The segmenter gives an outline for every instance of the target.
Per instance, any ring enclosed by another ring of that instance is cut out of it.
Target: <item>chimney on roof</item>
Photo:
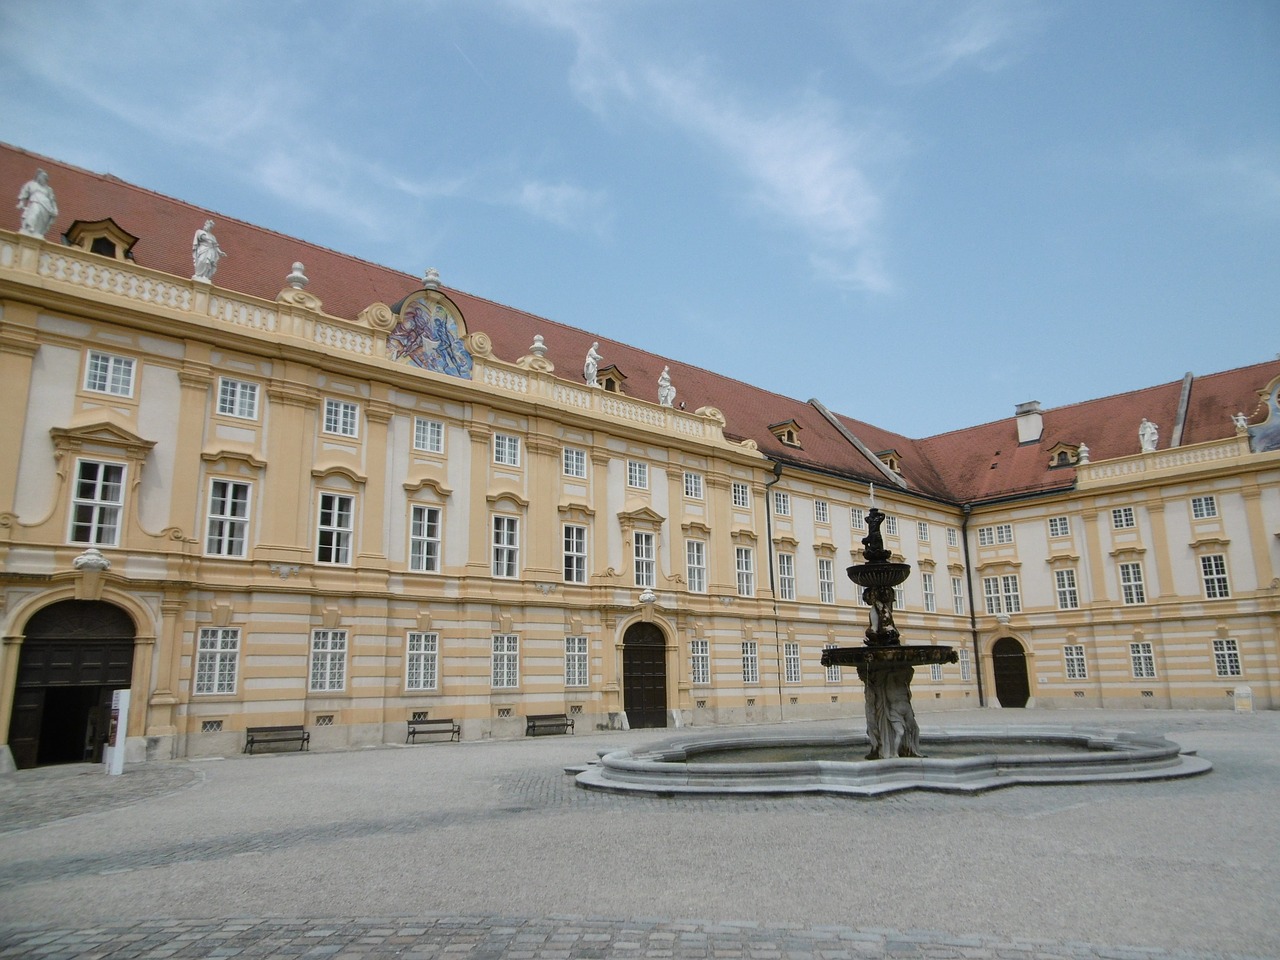
[[[1033,400],[1017,405],[1016,414],[1019,444],[1039,442],[1041,438],[1043,427],[1043,420],[1039,401]]]

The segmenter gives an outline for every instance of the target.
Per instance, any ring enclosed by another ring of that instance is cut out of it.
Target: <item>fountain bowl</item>
[[[847,568],[846,573],[850,580],[865,588],[894,587],[904,582],[910,575],[911,565],[907,563],[879,562],[852,565]]]
[[[858,759],[870,743],[865,733],[819,734],[765,734],[746,732],[688,734],[635,750],[601,751],[599,762],[571,770],[579,787],[623,793],[722,795],[777,795],[819,793],[871,798],[912,790],[968,794],[1017,785],[1109,783],[1183,778],[1209,772],[1212,764],[1162,737],[1111,730],[1024,725],[1000,728],[980,727],[920,731],[921,749],[949,753],[946,757],[893,758],[870,761]],[[785,759],[738,760],[765,749]],[[805,759],[809,755],[848,752],[850,759]],[[730,752],[731,760],[715,763],[714,754]]]

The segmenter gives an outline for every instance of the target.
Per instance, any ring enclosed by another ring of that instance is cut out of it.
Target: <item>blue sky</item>
[[[0,7],[0,139],[416,275],[435,265],[448,285],[728,375],[917,437],[1010,416],[1017,403],[1035,398],[1050,407],[1274,358],[1280,347],[1280,6],[1273,1],[765,2],[758,0],[416,0],[91,3],[7,0]]]

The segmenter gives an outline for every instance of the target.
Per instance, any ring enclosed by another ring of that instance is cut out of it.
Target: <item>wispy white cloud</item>
[[[566,183],[548,183],[528,181],[521,185],[515,193],[515,203],[532,216],[572,230],[602,235],[606,233],[611,216],[607,194],[599,190],[589,190]]]
[[[1142,175],[1175,189],[1189,202],[1207,213],[1270,219],[1280,217],[1280,144],[1228,147],[1196,148],[1180,137],[1169,135],[1145,141],[1133,148],[1130,165]]]

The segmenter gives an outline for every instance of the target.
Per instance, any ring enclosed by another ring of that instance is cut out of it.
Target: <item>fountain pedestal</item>
[[[952,647],[935,645],[903,645],[893,619],[894,589],[910,576],[910,564],[892,561],[890,552],[884,548],[880,528],[885,518],[883,512],[873,506],[867,515],[868,535],[862,541],[866,563],[849,566],[847,573],[851,580],[863,587],[863,599],[870,607],[865,646],[827,649],[822,654],[821,665],[853,666],[864,684],[867,731],[871,746],[868,760],[902,757],[920,757],[920,735],[911,702],[910,687],[916,665],[958,662],[958,655]]]

